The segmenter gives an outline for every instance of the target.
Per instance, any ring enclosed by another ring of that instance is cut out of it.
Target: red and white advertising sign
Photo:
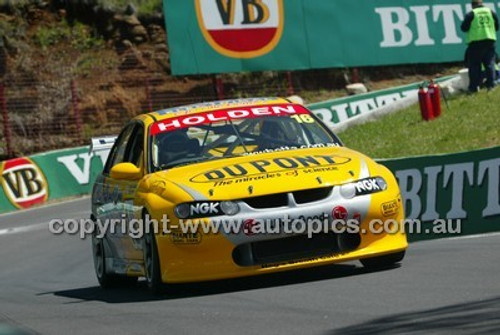
[[[6,161],[3,165],[2,174],[2,185],[5,193],[10,202],[17,208],[28,208],[36,204],[44,203],[48,197],[48,187],[47,180],[38,166],[31,160],[25,157]]]
[[[198,23],[205,39],[216,51],[228,57],[243,58],[252,58],[264,55],[272,50],[278,43],[282,35],[284,18],[283,13],[283,0],[195,0]]]

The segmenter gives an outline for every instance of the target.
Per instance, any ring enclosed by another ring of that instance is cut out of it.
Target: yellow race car
[[[95,271],[102,287],[136,282],[138,277],[145,277],[148,285],[155,292],[168,283],[192,282],[253,275],[359,260],[367,267],[385,267],[400,262],[407,247],[403,226],[404,213],[398,185],[391,171],[362,154],[344,147],[338,138],[319,119],[303,106],[281,98],[257,98],[220,101],[177,107],[137,116],[126,125],[118,137],[94,140],[92,150],[111,149],[102,173],[98,176],[92,191],[92,218],[95,224],[92,241]]]

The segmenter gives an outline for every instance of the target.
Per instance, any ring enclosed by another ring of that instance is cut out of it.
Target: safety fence
[[[129,119],[141,113],[186,104],[229,98],[255,96],[286,96],[294,93],[300,89],[292,77],[291,73],[269,73],[263,78],[249,74],[236,76],[204,76],[193,79],[168,77],[164,74],[145,71],[135,71],[130,77],[125,70],[121,73],[112,72],[108,73],[109,81],[102,78],[98,80],[73,77],[71,69],[59,69],[57,77],[49,81],[40,81],[32,76],[25,78],[16,76],[0,82],[0,104],[1,114],[0,141],[0,158],[22,156],[28,154],[89,143],[90,137],[117,133]]]
[[[133,59],[128,59],[127,51],[123,51],[122,63],[110,69],[104,59],[101,64],[94,60],[91,65],[79,60],[78,65],[63,67],[48,64],[39,70],[29,68],[19,71],[10,66],[0,82],[0,159],[24,156],[39,152],[88,144],[92,136],[116,134],[131,117],[148,111],[186,104],[222,99],[262,96],[286,96],[297,94],[303,97],[307,103],[313,95],[316,101],[323,93],[326,99],[331,98],[334,90],[341,90],[347,82],[358,81],[371,82],[409,75],[425,79],[442,69],[446,69],[446,65],[393,67],[382,68],[313,70],[308,71],[251,73],[188,77],[173,77],[153,67],[148,68],[135,64]],[[323,119],[335,121],[335,110]]]
[[[407,219],[417,219],[424,223],[419,232],[409,232],[410,241],[442,237],[482,233],[500,230],[500,146],[491,148],[463,153],[383,160],[378,161],[385,165],[394,173],[398,180],[404,204],[394,204],[398,206],[404,206]],[[102,169],[108,153],[104,150],[96,154],[90,154],[88,146],[79,148],[55,151],[6,161],[0,165],[0,172],[2,176],[2,188],[0,192],[0,213],[26,208],[45,203],[52,200],[90,193],[93,182]],[[439,219],[460,223],[460,232],[451,229],[434,233],[433,223]]]

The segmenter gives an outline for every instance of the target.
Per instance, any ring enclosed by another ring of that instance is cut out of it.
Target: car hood
[[[332,186],[368,177],[373,173],[377,165],[372,160],[357,152],[344,147],[330,147],[326,148],[313,148],[256,154],[224,159],[220,159],[194,164],[172,168],[168,170],[157,172],[157,176],[175,184],[189,194],[195,200],[215,199],[220,200],[237,199],[275,193],[290,192],[307,189]]]

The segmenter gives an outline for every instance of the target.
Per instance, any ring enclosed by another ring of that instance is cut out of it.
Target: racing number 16
[[[294,114],[296,115],[292,115],[291,118],[295,119],[298,123],[314,123],[314,120],[310,115],[306,114]]]

